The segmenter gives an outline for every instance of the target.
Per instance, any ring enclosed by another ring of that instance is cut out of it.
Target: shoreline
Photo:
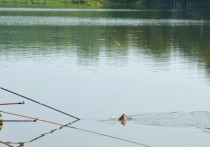
[[[143,1],[135,0],[129,1],[109,0],[1,0],[0,3],[0,7],[19,8],[71,8],[92,9],[165,9],[163,10],[167,9],[188,10],[202,10],[200,9],[209,10],[210,8],[210,0],[206,1],[205,0],[201,0],[196,2],[195,1],[188,3],[183,2],[185,1],[180,1],[183,3],[177,3],[177,1],[171,0],[167,1],[147,0]]]

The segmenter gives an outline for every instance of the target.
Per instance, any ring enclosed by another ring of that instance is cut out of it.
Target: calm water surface
[[[154,10],[113,10],[109,9],[97,10],[61,9],[20,9],[0,8],[0,86],[4,87],[76,116],[83,119],[73,125],[78,127],[92,130],[156,147],[199,147],[208,147],[210,143],[208,129],[210,125],[210,42],[210,17],[206,11],[182,11],[168,10],[164,11]],[[91,134],[68,128],[62,129],[46,135],[40,139],[32,140],[58,127],[44,123],[38,122],[36,123],[5,123],[0,134],[0,140],[12,142],[28,142],[24,146],[75,146],[79,147],[88,146],[139,146],[128,143]],[[1,106],[2,110],[8,111],[49,120],[64,124],[74,120],[66,116],[25,100],[26,104],[19,106]],[[111,120],[111,117],[122,114],[124,112],[128,113],[133,119],[127,123],[126,127],[122,126],[119,122]],[[1,102],[24,101],[21,98],[0,90]],[[3,114],[5,119],[21,119],[14,116]]]

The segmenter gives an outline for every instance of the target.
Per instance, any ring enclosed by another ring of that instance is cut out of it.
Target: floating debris
[[[121,46],[121,44],[116,40],[113,41],[119,46]]]

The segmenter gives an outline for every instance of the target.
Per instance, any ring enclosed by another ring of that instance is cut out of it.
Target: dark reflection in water
[[[141,26],[137,27],[131,26],[120,26],[122,27],[108,26],[105,27],[101,26],[62,26],[64,27],[53,26],[1,26],[0,33],[0,52],[1,60],[5,59],[10,60],[22,60],[26,58],[47,57],[58,57],[62,56],[67,57],[72,55],[76,53],[79,64],[97,64],[100,62],[100,58],[105,57],[109,60],[120,60],[123,62],[128,60],[130,54],[133,53],[137,56],[142,54],[159,62],[166,62],[173,56],[180,56],[187,60],[188,62],[196,64],[200,68],[204,68],[209,74],[210,70],[210,62],[209,58],[210,44],[209,40],[210,26],[206,25],[201,25],[199,26],[181,26],[177,27],[167,26]],[[116,44],[115,40],[121,44]]]
[[[0,143],[6,145],[10,147],[13,147],[13,145],[18,145],[18,147],[24,147],[24,145],[32,143],[45,137],[58,131],[66,127],[69,127],[67,126],[77,122],[78,120],[75,121],[71,121],[73,122],[68,123],[56,128],[49,131],[41,134],[35,137],[28,141],[22,141],[18,142],[6,141],[7,142],[3,141],[0,141]]]
[[[200,10],[192,10],[188,11],[178,10],[146,10],[126,9],[42,9],[34,8],[36,9],[30,8],[29,9],[23,8],[1,8],[0,11],[0,15],[5,16],[57,16],[76,17],[83,18],[92,17],[97,18],[95,17],[102,18],[131,18],[152,19],[173,19],[171,18],[178,19],[184,19],[203,20],[209,20],[210,16],[208,15],[208,11]]]

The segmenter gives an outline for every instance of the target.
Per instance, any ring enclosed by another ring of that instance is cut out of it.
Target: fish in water
[[[133,120],[132,119],[132,118],[128,116],[124,113],[119,117],[120,116],[114,116],[113,115],[112,120],[116,120],[121,122],[121,124],[125,126],[127,121]]]
[[[119,119],[119,121],[127,121],[128,119],[125,113],[123,113]]]
[[[125,113],[123,113],[119,119],[118,119],[121,123],[124,127],[125,126],[128,119]]]

